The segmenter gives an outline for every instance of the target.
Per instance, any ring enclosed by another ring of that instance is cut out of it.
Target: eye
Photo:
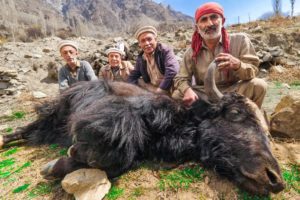
[[[225,116],[227,120],[235,122],[239,122],[245,120],[246,116],[245,115],[240,109],[236,108],[232,108],[230,109],[226,112]]]
[[[230,114],[235,115],[239,114],[240,113],[239,110],[235,109],[234,109],[230,111]]]

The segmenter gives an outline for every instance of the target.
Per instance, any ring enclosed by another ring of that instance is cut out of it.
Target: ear
[[[222,25],[224,25],[226,20],[226,18],[224,16],[222,19]]]

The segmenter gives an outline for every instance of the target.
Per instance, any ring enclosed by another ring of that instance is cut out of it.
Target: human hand
[[[232,54],[225,53],[221,53],[217,55],[215,60],[218,64],[218,68],[219,70],[228,69],[238,70],[239,69],[241,65],[241,61],[237,58],[231,55]]]
[[[167,94],[167,91],[160,88],[157,88],[155,91],[156,94]]]
[[[189,106],[199,98],[197,94],[191,89],[193,88],[189,88],[184,92],[184,96],[182,100],[183,100],[184,105]]]

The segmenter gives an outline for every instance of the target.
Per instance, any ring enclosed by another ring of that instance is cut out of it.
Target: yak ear
[[[220,105],[219,104],[211,103],[208,99],[202,98],[194,102],[190,108],[189,108],[191,112],[192,112],[196,119],[201,121],[203,119],[213,118],[219,114],[222,109]]]

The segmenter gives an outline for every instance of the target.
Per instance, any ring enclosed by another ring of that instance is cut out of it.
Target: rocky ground
[[[62,61],[59,56],[56,45],[62,39],[54,37],[34,41],[30,43],[4,43],[0,45],[0,128],[1,134],[7,134],[14,131],[19,127],[25,125],[34,120],[36,116],[33,109],[33,105],[41,103],[45,99],[54,98],[58,93],[58,87],[55,78],[57,67],[61,65]],[[265,79],[268,83],[269,88],[263,106],[269,116],[274,112],[275,107],[283,96],[300,94],[300,23],[299,19],[275,19],[271,21],[252,22],[248,24],[229,27],[230,32],[244,31],[249,34],[261,60],[259,76]],[[72,197],[64,193],[58,182],[46,182],[39,174],[39,170],[42,165],[55,158],[65,154],[65,150],[54,145],[37,148],[22,146],[0,150],[0,199],[72,199]],[[160,165],[152,164],[146,164],[142,168],[128,173],[113,182],[115,193],[120,193],[119,199],[252,199],[246,194],[240,191],[228,181],[216,176],[212,171],[205,171],[200,181],[192,181],[188,188],[180,187],[171,187],[161,188],[161,178],[164,171],[158,169]],[[299,167],[300,163],[300,142],[296,139],[288,139],[272,138],[272,145],[273,151],[284,173],[291,174],[294,168],[295,181],[286,179],[289,186],[281,193],[270,197],[272,199],[300,199]],[[136,41],[132,38],[114,38],[103,40],[82,37],[80,38],[72,38],[80,44],[80,57],[91,62],[95,70],[107,62],[104,53],[105,49],[122,41],[127,48],[128,59],[134,61],[138,48]],[[173,46],[178,59],[181,59],[186,47],[190,45],[191,31],[181,29],[172,33],[160,33],[160,40]],[[105,199],[115,199],[110,196]],[[21,191],[14,191],[21,187]]]

